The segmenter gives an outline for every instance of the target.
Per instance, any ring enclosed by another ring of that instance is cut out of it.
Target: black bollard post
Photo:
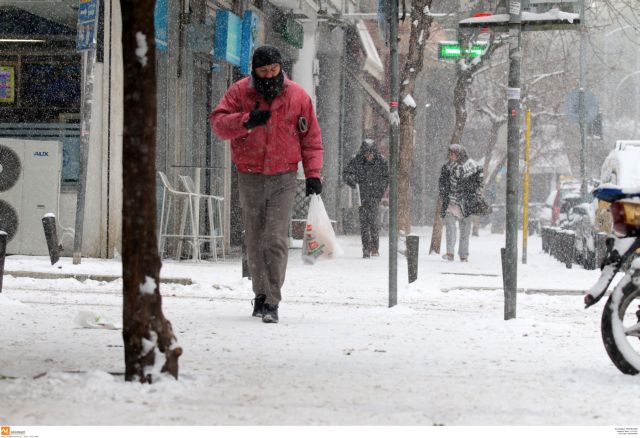
[[[413,282],[417,279],[418,273],[418,265],[419,243],[419,236],[415,235],[408,235],[406,238],[407,262],[408,264],[408,279],[409,283]]]
[[[45,237],[47,243],[51,264],[54,265],[60,258],[61,247],[59,245],[57,235],[57,231],[55,217],[54,213],[47,213],[42,219]]]
[[[548,254],[550,252],[549,249],[549,231],[548,227],[542,227],[541,231],[542,245],[542,251]]]
[[[242,242],[241,246],[242,256],[242,277],[245,278],[251,279],[251,277],[248,266],[248,259],[246,251],[245,240],[245,232],[243,229],[242,234]]]
[[[0,230],[0,293],[2,292],[2,288],[4,272],[5,257],[8,238],[8,234],[5,232]]]

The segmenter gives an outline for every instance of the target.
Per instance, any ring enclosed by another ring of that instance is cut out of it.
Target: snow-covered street
[[[185,352],[180,359],[180,378],[147,385],[123,382],[124,359],[120,330],[81,328],[76,319],[81,311],[92,312],[120,327],[122,281],[105,282],[69,279],[46,280],[5,275],[0,305],[4,349],[0,359],[0,423],[17,425],[527,425],[611,426],[636,424],[638,378],[621,374],[607,358],[599,333],[601,304],[584,311],[580,292],[596,281],[600,271],[585,271],[579,265],[570,270],[541,251],[538,237],[530,239],[528,265],[519,265],[519,287],[528,290],[518,294],[517,319],[504,322],[499,251],[505,238],[482,229],[480,237],[472,237],[470,263],[446,262],[436,255],[427,256],[431,230],[423,227],[414,231],[421,237],[419,280],[408,286],[404,257],[399,262],[399,306],[388,308],[387,246],[385,240],[381,259],[362,259],[358,236],[338,236],[346,254],[338,260],[303,266],[299,250],[291,250],[288,275],[283,292],[279,324],[265,324],[251,316],[251,290],[249,281],[242,279],[239,260],[197,264],[165,261],[162,276],[192,279],[192,285],[162,283],[163,307]],[[85,259],[76,267],[66,258],[53,268],[46,257],[8,257],[4,270],[117,275],[122,271],[118,261]]]

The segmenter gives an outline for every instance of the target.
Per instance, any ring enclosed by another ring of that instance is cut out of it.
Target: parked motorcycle
[[[640,191],[629,192],[616,186],[600,186],[593,193],[596,198],[611,203],[610,209],[613,223],[613,236],[607,238],[607,251],[599,280],[585,295],[584,301],[587,308],[600,301],[618,272],[625,272],[625,276],[616,286],[607,301],[601,319],[601,331],[605,348],[611,360],[620,371],[626,374],[638,374],[640,370],[640,258],[636,258],[638,249],[640,249]]]

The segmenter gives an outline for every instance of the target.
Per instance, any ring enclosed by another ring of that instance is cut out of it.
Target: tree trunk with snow
[[[458,74],[454,88],[453,95],[453,103],[455,114],[454,130],[449,144],[461,144],[467,118],[466,104],[467,98],[467,91],[472,81],[471,76],[465,72]]]
[[[401,75],[399,114],[400,118],[399,139],[398,197],[398,229],[406,235],[411,232],[411,209],[410,188],[411,170],[414,141],[414,125],[416,109],[415,102],[412,97],[415,89],[416,76],[423,70],[424,52],[425,44],[429,36],[430,27],[432,22],[432,17],[429,12],[433,0],[413,0],[411,6],[411,13],[410,17],[411,25],[408,54]]]
[[[156,233],[156,181],[155,168],[156,86],[154,30],[154,12],[155,0],[121,0],[123,28],[124,88],[123,175],[123,225],[122,248],[123,276],[123,330],[125,361],[125,380],[130,381],[137,380],[142,383],[149,383],[161,373],[167,373],[178,378],[178,358],[182,352],[176,341],[170,322],[163,316],[159,282],[160,263]]]
[[[496,50],[504,44],[504,40],[497,40],[493,37],[491,37],[489,45],[483,55],[478,59],[468,60],[461,58],[458,62],[459,67],[453,94],[453,102],[455,114],[454,130],[451,137],[450,144],[461,144],[467,119],[467,114],[466,107],[468,91],[473,82],[474,76],[489,59]]]

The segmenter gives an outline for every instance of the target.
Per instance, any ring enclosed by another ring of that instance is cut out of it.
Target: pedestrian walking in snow
[[[359,187],[360,202],[359,211],[359,218],[361,233],[363,253],[363,259],[372,256],[379,256],[379,206],[389,182],[388,162],[379,152],[373,140],[365,138],[358,153],[352,157],[343,173],[343,177],[346,184],[353,188]]]
[[[453,262],[457,233],[456,224],[458,224],[459,237],[458,253],[461,261],[467,262],[469,254],[469,240],[472,222],[472,214],[486,214],[488,207],[482,195],[483,173],[483,168],[473,160],[469,158],[466,150],[462,145],[454,144],[449,147],[448,154],[448,160],[442,167],[439,179],[439,193],[442,203],[441,215],[446,229],[446,253],[442,258]]]
[[[231,154],[238,171],[238,183],[249,269],[255,294],[253,316],[260,317],[264,323],[278,323],[278,307],[281,300],[281,288],[284,282],[288,257],[288,233],[295,195],[298,164],[302,160],[306,181],[306,194],[320,194],[322,190],[321,173],[323,162],[323,149],[320,129],[310,97],[302,87],[289,79],[282,70],[282,55],[274,46],[265,45],[256,49],[253,55],[251,76],[238,81],[230,87],[209,117],[213,131],[222,139],[231,141]]]

